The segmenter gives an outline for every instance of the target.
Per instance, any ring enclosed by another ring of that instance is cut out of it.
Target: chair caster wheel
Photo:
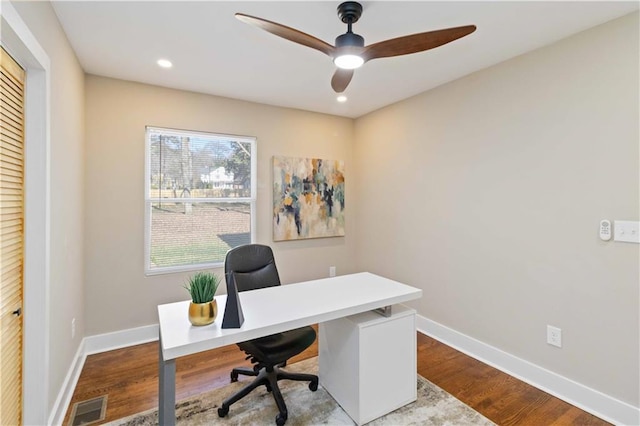
[[[232,382],[237,382],[238,380],[238,374],[232,371],[230,375],[231,382],[234,383]]]
[[[271,386],[267,384],[268,385],[265,385],[267,392],[270,393],[272,392],[272,390]]]
[[[287,417],[287,415],[281,413],[276,416],[276,425],[278,426],[282,426],[286,423]]]
[[[228,414],[229,410],[229,407],[225,407],[223,406],[219,408],[218,409],[218,413],[219,417],[224,417]]]
[[[318,387],[318,382],[316,381],[311,381],[309,384],[309,389],[314,392],[317,391]]]

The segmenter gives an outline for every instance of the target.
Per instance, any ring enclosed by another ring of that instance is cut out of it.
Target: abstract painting
[[[273,160],[273,237],[274,241],[343,236],[345,235],[345,192],[344,161],[330,160],[314,158],[298,158],[275,156]]]

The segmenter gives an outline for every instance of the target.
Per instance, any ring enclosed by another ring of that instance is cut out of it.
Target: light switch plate
[[[640,222],[636,221],[614,221],[614,241],[636,243],[640,243]]]

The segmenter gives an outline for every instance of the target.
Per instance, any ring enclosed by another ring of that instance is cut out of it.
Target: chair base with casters
[[[225,400],[218,409],[218,416],[225,417],[228,413],[231,405],[243,398],[256,388],[262,385],[272,394],[280,413],[275,418],[277,426],[285,425],[288,417],[288,412],[285,402],[278,385],[279,380],[309,381],[309,390],[316,391],[318,387],[318,376],[310,374],[289,372],[283,369],[288,359],[302,352],[316,340],[316,331],[311,327],[303,327],[292,330],[268,336],[237,344],[248,355],[248,359],[254,364],[253,368],[241,367],[234,368],[230,374],[231,382],[236,382],[239,375],[254,376],[254,380],[239,391]]]
[[[286,405],[278,385],[278,380],[284,379],[298,381],[310,381],[308,386],[311,391],[316,391],[318,387],[318,377],[314,375],[301,373],[293,373],[285,371],[279,366],[263,367],[258,370],[247,368],[235,368],[231,373],[231,381],[236,383],[239,374],[253,376],[257,377],[252,382],[247,385],[238,392],[224,401],[218,409],[218,415],[223,418],[228,414],[230,406],[247,395],[253,390],[259,386],[264,385],[269,393],[271,392],[278,408],[279,412],[275,419],[278,426],[284,425],[288,417],[288,413]]]

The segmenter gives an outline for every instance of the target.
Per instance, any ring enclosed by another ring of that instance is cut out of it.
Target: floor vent
[[[100,421],[104,420],[106,412],[107,400],[107,395],[88,400],[75,403],[72,410],[69,425],[70,426],[90,425]]]

